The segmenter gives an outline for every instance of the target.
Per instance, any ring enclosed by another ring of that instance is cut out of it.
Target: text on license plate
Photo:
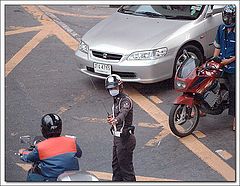
[[[107,64],[94,63],[94,72],[102,74],[110,75],[111,73],[111,65]]]

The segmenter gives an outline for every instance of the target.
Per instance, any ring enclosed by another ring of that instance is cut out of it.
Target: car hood
[[[116,12],[113,15],[97,24],[91,29],[83,36],[83,40],[89,45],[90,49],[94,50],[111,52],[116,53],[121,53],[123,54],[131,52],[140,50],[144,50],[153,48],[156,44],[165,39],[171,34],[175,32],[180,28],[185,25],[191,21],[185,20],[177,20],[161,18],[152,18],[140,16],[129,15]],[[159,47],[164,47],[163,45]]]

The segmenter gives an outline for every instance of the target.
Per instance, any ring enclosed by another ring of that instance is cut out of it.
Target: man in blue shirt
[[[236,35],[235,31],[236,11],[236,6],[234,5],[226,5],[223,10],[222,14],[223,24],[219,26],[214,43],[215,49],[214,53],[214,57],[218,56],[222,59],[221,63],[224,67],[224,74],[228,80],[229,82],[229,110],[228,114],[233,116],[234,117],[233,122],[233,130],[235,130],[236,121],[235,120],[235,77],[236,57],[235,53],[236,47]]]

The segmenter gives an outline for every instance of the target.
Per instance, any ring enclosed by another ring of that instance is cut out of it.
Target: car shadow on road
[[[132,83],[127,83],[139,91],[141,94],[146,95],[155,95],[159,93],[165,91],[163,92],[173,90],[174,88],[173,80],[171,79],[169,79],[167,80],[155,83],[148,84]]]

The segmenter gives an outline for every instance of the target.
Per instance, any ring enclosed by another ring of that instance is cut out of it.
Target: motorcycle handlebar
[[[16,151],[14,154],[19,156],[23,156],[22,155],[21,153],[16,153]]]
[[[221,63],[222,59],[220,57],[216,56],[214,57],[213,57],[207,60],[206,62],[215,61],[213,62]]]
[[[222,71],[222,69],[220,68],[207,67],[203,68],[206,70],[215,70]]]

